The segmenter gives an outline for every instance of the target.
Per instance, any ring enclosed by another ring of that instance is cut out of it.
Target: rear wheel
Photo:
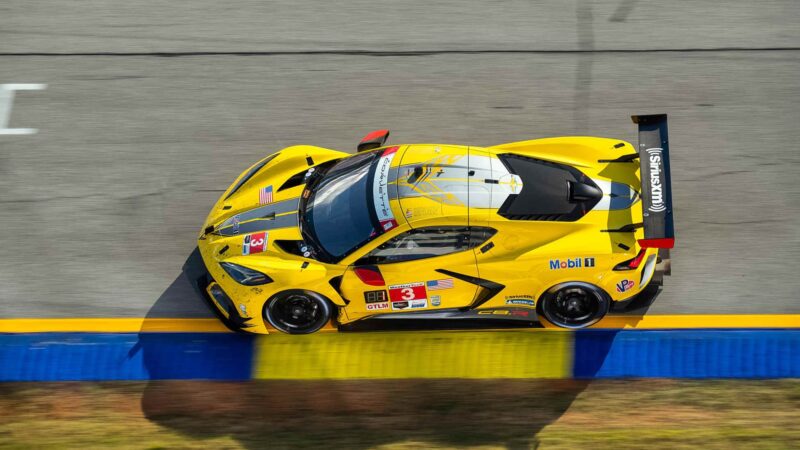
[[[280,331],[291,334],[306,334],[315,332],[322,328],[330,319],[333,312],[333,307],[327,299],[319,294],[307,291],[293,290],[279,293],[272,297],[267,303],[264,310],[264,317],[271,325]]]
[[[605,316],[609,309],[610,300],[607,294],[601,289],[588,283],[571,282],[558,285],[547,291],[540,302],[540,313],[550,322],[560,327],[574,329],[583,328],[595,323]]]

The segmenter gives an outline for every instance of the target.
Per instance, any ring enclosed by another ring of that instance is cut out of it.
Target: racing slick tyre
[[[266,304],[264,310],[264,318],[274,327],[280,331],[291,334],[307,334],[315,332],[322,328],[330,319],[334,308],[329,300],[323,296],[314,292],[299,290],[287,290],[274,295]]]
[[[609,297],[601,288],[587,283],[577,282],[569,282],[554,286],[545,293],[539,303],[539,314],[543,316],[551,323],[563,328],[576,329],[587,327],[597,322],[604,317],[609,310],[611,301]]]

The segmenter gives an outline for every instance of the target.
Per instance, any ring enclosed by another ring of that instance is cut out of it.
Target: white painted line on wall
[[[26,90],[43,90],[47,88],[47,84],[21,83],[13,83],[11,84],[0,84],[0,135],[32,135],[39,131],[34,128],[8,128],[15,91]]]

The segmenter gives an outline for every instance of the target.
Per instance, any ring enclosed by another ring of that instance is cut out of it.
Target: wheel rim
[[[320,300],[301,293],[292,293],[275,299],[270,302],[267,311],[267,318],[271,324],[280,330],[291,333],[295,333],[312,332],[321,327],[328,318],[328,312],[324,305]]]
[[[603,314],[602,308],[604,304],[603,300],[598,293],[580,286],[571,286],[559,290],[549,297],[544,304],[544,312],[547,319],[558,326],[570,328],[577,328],[587,326],[598,320]]]

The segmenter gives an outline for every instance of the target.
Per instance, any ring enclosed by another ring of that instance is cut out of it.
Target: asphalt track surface
[[[213,201],[244,168],[264,155],[300,142],[349,151],[368,130],[391,128],[393,143],[434,142],[485,145],[558,135],[595,135],[637,140],[630,114],[669,113],[677,245],[673,253],[673,272],[650,314],[800,313],[800,226],[800,160],[797,123],[800,113],[800,1],[615,1],[350,2],[211,2],[75,2],[6,0],[0,4],[0,83],[47,83],[47,90],[16,93],[10,126],[39,128],[38,135],[0,137],[0,317],[202,317],[210,315],[180,276],[181,266],[194,248],[198,230]]]

